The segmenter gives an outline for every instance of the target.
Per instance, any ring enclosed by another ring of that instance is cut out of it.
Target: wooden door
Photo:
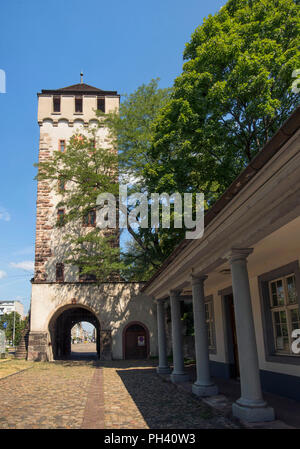
[[[126,329],[125,338],[125,359],[147,359],[147,335],[145,330],[142,326],[138,325],[133,325]]]

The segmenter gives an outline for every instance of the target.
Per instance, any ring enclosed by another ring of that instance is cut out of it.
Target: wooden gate
[[[133,324],[128,326],[125,330],[125,359],[146,359],[148,355],[148,336],[145,328],[138,324]]]

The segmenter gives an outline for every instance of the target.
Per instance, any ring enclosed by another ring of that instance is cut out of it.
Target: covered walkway
[[[276,407],[281,402],[262,392],[262,378],[266,389],[300,401],[299,378],[300,353],[294,350],[294,330],[300,331],[300,239],[300,106],[204,216],[204,234],[195,240],[183,240],[141,290],[153,298],[157,305],[158,340],[159,344],[159,374],[169,375],[173,384],[186,384],[189,377],[184,365],[183,331],[182,326],[182,305],[188,297],[192,297],[194,334],[194,348],[196,364],[194,381],[191,387],[193,394],[202,398],[216,397],[220,392],[220,384],[211,374],[225,378],[239,377],[240,382],[235,384],[231,378],[227,392],[232,399],[232,412],[235,417],[246,423],[274,421],[280,412]],[[171,340],[174,365],[171,370],[168,364],[168,344],[165,325],[171,320]],[[300,410],[296,404],[292,407],[299,420]],[[166,319],[167,308],[171,313]]]

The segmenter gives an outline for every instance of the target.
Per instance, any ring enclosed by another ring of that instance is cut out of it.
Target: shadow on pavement
[[[183,429],[206,428],[222,428],[226,427],[207,405],[184,394],[179,392],[176,386],[170,382],[166,382],[156,374],[156,370],[154,366],[139,366],[142,364],[137,361],[127,361],[129,365],[127,369],[123,366],[116,370],[124,386],[150,429]]]

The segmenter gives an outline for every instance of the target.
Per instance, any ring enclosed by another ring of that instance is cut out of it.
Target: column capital
[[[181,292],[181,290],[179,290],[173,289],[175,290],[170,290],[169,293],[170,297],[179,299]]]
[[[225,256],[229,261],[231,263],[240,260],[246,260],[249,255],[253,252],[253,248],[232,248]]]
[[[209,277],[206,275],[195,275],[191,274],[190,276],[190,280],[192,285],[197,285],[205,283],[203,282]]]
[[[161,299],[154,299],[154,302],[158,305],[162,305],[166,302],[167,298],[163,298]]]

